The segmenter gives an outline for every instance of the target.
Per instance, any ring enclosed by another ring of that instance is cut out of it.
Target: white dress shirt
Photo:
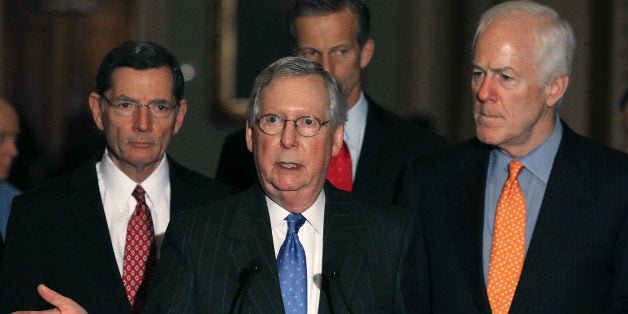
[[[361,92],[358,101],[352,106],[348,112],[348,120],[345,124],[344,129],[344,140],[348,147],[351,156],[352,164],[352,176],[354,181],[355,179],[356,171],[363,143],[366,126],[366,122],[368,110],[368,103],[363,92]]]
[[[306,257],[307,277],[307,313],[318,313],[320,293],[323,249],[323,230],[324,218],[325,196],[324,191],[321,191],[315,203],[302,214],[307,220],[298,232],[299,241],[303,245]],[[275,256],[277,256],[282,245],[285,240],[288,229],[285,217],[291,213],[281,207],[266,196],[266,202],[269,210],[270,220],[272,228],[273,241],[275,252]]]
[[[169,177],[169,166],[165,154],[156,170],[143,182],[137,183],[124,174],[120,169],[116,167],[108,155],[108,151],[106,149],[100,162],[96,163],[99,188],[115,257],[120,273],[123,274],[123,266],[124,250],[128,223],[137,203],[131,193],[139,183],[146,192],[145,199],[151,213],[155,234],[157,253],[159,258],[161,245],[170,217],[170,197],[171,193]]]

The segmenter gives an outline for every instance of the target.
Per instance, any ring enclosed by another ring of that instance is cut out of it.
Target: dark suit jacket
[[[628,155],[597,144],[575,133],[563,123],[564,133],[552,169],[536,225],[526,257],[510,313],[602,313],[628,311]],[[430,269],[431,306],[434,313],[490,313],[482,264],[482,236],[485,186],[490,148],[474,138],[427,159],[414,161],[405,175],[399,204],[416,212],[423,226]]]
[[[100,158],[101,153],[76,171],[52,181],[21,195],[14,200],[0,273],[0,313],[7,313],[14,310],[31,310],[52,308],[37,294],[36,287],[40,282],[76,301],[91,313],[131,313],[120,274],[115,259],[98,186],[95,164]],[[169,159],[171,191],[171,214],[211,202],[228,195],[230,191],[226,186],[186,168]]]
[[[242,303],[242,313],[284,313],[277,271],[269,215],[262,189],[257,184],[246,191],[214,204],[210,210],[188,211],[169,226],[163,246],[163,257],[149,293],[149,302],[146,313],[228,313],[236,298],[238,305]],[[323,255],[324,272],[337,271],[351,308],[357,313],[417,313],[419,301],[417,265],[417,244],[409,242],[415,240],[413,223],[405,211],[379,202],[371,201],[337,189],[327,183],[325,187],[326,199],[324,220]],[[321,292],[319,313],[346,313],[336,283],[326,281]],[[248,268],[252,259],[257,259],[262,270],[249,278],[249,285],[240,296],[236,297],[244,269]]]
[[[447,143],[444,138],[423,128],[416,123],[411,122],[380,107],[371,99],[367,97],[369,106],[367,116],[367,122],[362,148],[358,162],[353,189],[354,192],[392,204],[398,189],[398,183],[402,169],[415,155],[427,155],[445,147]],[[243,190],[251,186],[257,179],[257,175],[252,154],[246,149],[245,134],[244,129],[240,129],[226,137],[223,143],[221,154],[215,177],[219,181]]]

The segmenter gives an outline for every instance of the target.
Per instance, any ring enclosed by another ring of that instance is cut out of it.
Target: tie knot
[[[306,219],[305,218],[302,214],[298,213],[291,213],[284,219],[287,221],[288,227],[288,232],[294,234],[298,233],[299,230],[301,226],[305,223]]]
[[[522,162],[518,160],[515,160],[509,163],[509,175],[508,179],[516,179],[524,167],[523,163]]]
[[[136,200],[138,202],[144,201],[145,196],[145,192],[143,188],[139,185],[138,184],[132,193],[132,195]]]

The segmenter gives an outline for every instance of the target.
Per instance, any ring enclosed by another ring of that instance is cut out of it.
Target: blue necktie
[[[306,220],[303,215],[291,213],[285,219],[288,225],[288,229],[285,240],[280,249],[277,258],[277,264],[284,308],[286,313],[307,313],[307,277],[306,258],[304,249],[298,238],[298,230],[303,225]]]

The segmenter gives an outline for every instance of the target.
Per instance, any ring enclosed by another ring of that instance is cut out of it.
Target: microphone
[[[335,282],[344,306],[350,314],[354,314],[354,312],[350,306],[343,289],[341,284],[340,277],[340,273],[334,268],[330,262],[326,262],[323,267],[323,275],[328,278]],[[330,286],[326,283],[325,287],[327,288]],[[330,302],[331,305],[331,299]]]
[[[241,295],[247,296],[246,295],[249,287],[253,276],[259,273],[262,269],[262,264],[258,257],[253,257],[250,261],[248,267],[241,270],[238,281],[239,285],[231,305],[229,312],[230,314],[234,313],[241,313],[243,304],[245,303],[244,300],[239,301]],[[236,308],[237,304],[237,312],[233,312]]]

